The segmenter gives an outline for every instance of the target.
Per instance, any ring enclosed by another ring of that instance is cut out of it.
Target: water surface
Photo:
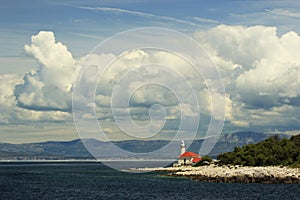
[[[300,184],[256,184],[226,183],[205,183],[196,181],[192,181],[186,178],[161,177],[158,172],[146,173],[130,173],[122,172],[111,169],[100,163],[2,163],[0,166],[0,199],[93,199],[299,199],[300,195]]]

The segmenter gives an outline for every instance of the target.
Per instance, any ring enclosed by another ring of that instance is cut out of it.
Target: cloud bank
[[[195,36],[202,45],[207,49],[213,60],[222,70],[227,84],[227,90],[234,105],[235,119],[243,119],[253,126],[256,125],[275,126],[279,124],[287,127],[299,122],[300,116],[296,113],[299,108],[300,62],[300,54],[297,50],[300,44],[300,38],[298,34],[292,31],[279,36],[276,27],[254,26],[249,27],[220,25],[210,30],[196,32]]]
[[[193,36],[207,52],[215,64],[221,70],[226,89],[226,127],[249,128],[255,127],[266,128],[299,129],[298,125],[300,121],[300,54],[298,50],[300,45],[300,36],[294,32],[288,32],[278,36],[276,27],[254,26],[249,27],[220,25],[206,31],[196,31]],[[65,45],[56,41],[53,32],[42,31],[36,35],[32,36],[31,43],[24,47],[25,52],[40,63],[38,70],[29,72],[22,77],[15,75],[0,75],[1,110],[0,123],[7,124],[28,121],[53,121],[58,122],[71,121],[71,99],[74,81],[85,57],[75,59]],[[162,75],[155,69],[146,70],[138,67],[150,61],[157,63],[164,62],[173,68],[178,69],[190,77],[191,84],[195,85],[197,97],[201,100],[200,109],[203,116],[209,116],[210,111],[211,94],[207,89],[204,80],[200,80],[193,76],[193,71],[183,62],[175,56],[164,52],[150,52],[137,50],[127,53],[115,63],[113,67],[106,72],[106,79],[99,82],[95,104],[99,119],[112,120],[111,110],[109,109],[111,101],[110,95],[117,80],[129,64],[136,66],[136,71],[131,74],[127,83],[130,88],[144,81],[137,78],[143,74],[147,74],[158,80],[164,80],[176,86],[179,91],[181,85]],[[147,120],[149,115],[149,106],[156,104],[163,104],[167,109],[167,120],[174,120],[165,126],[169,130],[179,125],[173,122],[179,119],[180,110],[174,94],[162,87],[152,86],[150,87],[142,87],[134,93],[130,101],[129,111],[135,120]],[[112,53],[91,55],[95,59],[99,61],[118,57]],[[192,116],[196,114],[193,107],[183,105],[181,109]],[[86,74],[86,87],[88,87],[90,78],[95,74]],[[218,94],[214,94],[214,98],[218,98]],[[188,99],[189,94],[185,94]]]

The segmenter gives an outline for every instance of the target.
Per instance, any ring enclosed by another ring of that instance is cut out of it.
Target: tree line
[[[269,138],[261,142],[254,144],[249,144],[242,147],[235,147],[234,151],[225,153],[218,155],[219,165],[230,165],[253,166],[273,166],[277,165],[278,166],[282,165],[285,166],[300,167],[300,133],[299,135],[293,136],[289,139],[285,138],[281,138],[276,135]]]

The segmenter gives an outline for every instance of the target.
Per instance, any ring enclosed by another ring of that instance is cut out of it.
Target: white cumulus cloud
[[[24,83],[17,86],[15,92],[17,100],[19,106],[32,110],[56,110],[67,111],[71,109],[71,96],[73,81],[77,74],[78,65],[76,65],[76,61],[68,50],[66,46],[59,42],[56,42],[53,32],[40,31],[37,35],[32,36],[30,45],[25,45],[24,49],[26,53],[36,59],[40,64],[39,69],[36,71],[28,73],[24,76]]]
[[[91,107],[96,106],[96,111],[100,119],[112,119],[111,106],[111,95],[116,86],[125,86],[120,95],[124,97],[130,92],[134,91],[127,108],[120,108],[119,113],[130,113],[135,120],[149,120],[149,107],[154,104],[160,104],[165,107],[167,115],[164,119],[177,121],[180,117],[180,113],[190,116],[196,115],[197,105],[189,104],[194,95],[184,87],[184,81],[189,82],[198,98],[201,115],[208,116],[212,111],[211,102],[220,102],[225,95],[225,106],[215,104],[213,117],[221,121],[222,109],[225,108],[225,120],[227,124],[239,127],[264,126],[294,126],[300,122],[299,110],[300,106],[300,51],[298,51],[300,44],[300,36],[292,31],[278,36],[276,27],[254,26],[249,27],[220,25],[208,30],[195,32],[194,37],[207,51],[214,63],[221,69],[226,89],[226,94],[222,95],[209,89],[205,83],[215,80],[202,80],[188,63],[179,57],[164,51],[140,50],[125,53],[119,57],[113,54],[93,54],[89,55],[90,68],[86,73],[81,75],[84,80],[80,86],[83,91],[83,95],[90,96],[89,91],[90,86],[102,70],[103,66],[99,65],[93,65],[93,63],[107,63],[111,60],[118,58],[104,73],[95,94],[95,103],[87,106]],[[64,44],[57,42],[52,32],[42,31],[36,35],[32,36],[31,43],[24,47],[26,53],[40,63],[38,70],[34,70],[21,77],[17,75],[1,75],[0,94],[1,111],[0,123],[9,123],[15,121],[60,121],[72,120],[71,111],[71,106],[73,87],[80,67],[87,57],[75,58]],[[170,68],[144,67],[150,63],[162,64]],[[187,100],[181,108],[178,100],[183,97]],[[144,81],[154,82],[163,84],[143,85]],[[176,74],[183,76],[186,80],[181,80]],[[173,73],[166,73],[170,69]],[[121,102],[123,98],[116,99]]]
[[[2,123],[6,124],[12,121],[16,105],[16,103],[14,93],[14,88],[16,84],[21,83],[22,83],[22,79],[20,76],[13,74],[2,74],[4,75],[0,75],[0,123]]]
[[[300,36],[296,33],[291,31],[279,36],[276,27],[256,26],[245,27],[243,26],[234,26],[220,25],[206,31],[199,31],[195,33],[195,37],[204,47],[215,63],[222,71],[226,88],[232,102],[232,114],[226,117],[235,125],[264,125],[269,126],[272,124],[288,124],[288,119],[300,120],[297,113],[290,110],[298,110],[300,95],[300,51],[298,51],[300,44]],[[290,114],[286,112],[286,109],[282,109],[288,106]]]

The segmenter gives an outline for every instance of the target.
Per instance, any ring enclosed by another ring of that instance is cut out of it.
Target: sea
[[[197,199],[275,199],[285,199],[289,200],[296,199],[300,199],[300,184],[259,184],[253,183],[249,184],[241,183],[208,183],[191,180],[187,178],[170,177],[162,176],[163,172],[131,173],[114,170],[99,162],[11,162],[3,163],[0,163],[0,200],[20,199],[24,200],[29,199],[64,199],[68,200],[75,199],[144,199],[157,199],[161,200],[166,199],[180,199],[184,200]]]

